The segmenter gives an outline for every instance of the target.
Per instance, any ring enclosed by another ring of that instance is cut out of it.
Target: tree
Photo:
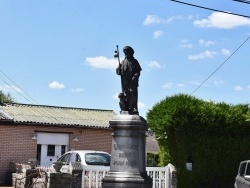
[[[249,132],[250,125],[249,121],[250,117],[250,109],[248,104],[231,105],[223,102],[219,103],[215,103],[210,101],[206,101],[184,94],[178,94],[164,99],[155,105],[147,114],[147,121],[151,130],[154,131],[158,140],[160,151],[159,155],[160,159],[160,165],[166,165],[171,162],[177,169],[178,177],[178,188],[195,187],[232,187],[237,173],[237,169],[240,161],[248,159],[250,155],[250,130]],[[188,172],[185,166],[188,158],[193,160],[193,168],[192,172]]]
[[[4,94],[3,91],[0,90],[0,101],[1,103],[8,102],[16,102],[14,100],[8,92],[8,94]]]

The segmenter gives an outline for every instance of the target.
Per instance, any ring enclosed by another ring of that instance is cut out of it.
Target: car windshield
[[[110,155],[103,153],[87,153],[86,155],[85,153],[85,158],[86,164],[91,165],[100,165],[109,166],[110,164]]]

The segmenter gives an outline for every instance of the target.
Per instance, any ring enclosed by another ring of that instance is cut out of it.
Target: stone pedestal
[[[147,123],[145,119],[138,115],[130,115],[123,111],[123,114],[115,116],[110,122],[111,129],[113,127],[112,142],[111,161],[110,168],[110,172],[104,177],[102,185],[103,188],[128,188],[152,188],[152,179],[147,175],[146,168],[146,132],[148,128]]]

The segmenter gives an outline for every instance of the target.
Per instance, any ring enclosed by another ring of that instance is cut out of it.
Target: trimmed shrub
[[[179,94],[171,97],[167,97],[155,105],[147,114],[147,121],[151,130],[155,132],[159,144],[160,150],[159,157],[160,165],[164,166],[171,162],[176,167],[178,176],[178,188],[215,187],[233,187],[235,177],[237,173],[239,163],[243,160],[250,159],[250,150],[248,149],[250,145],[250,125],[249,121],[250,117],[250,109],[248,104],[233,105],[224,103],[215,103],[210,101],[206,101],[184,94]],[[193,161],[193,169],[190,173],[185,166],[188,159]]]

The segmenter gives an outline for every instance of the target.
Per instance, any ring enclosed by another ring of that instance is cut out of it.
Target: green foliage
[[[232,187],[237,172],[237,169],[240,161],[249,159],[250,153],[249,147],[250,143],[250,133],[248,130],[250,126],[250,109],[248,104],[232,105],[224,103],[215,103],[210,101],[206,101],[184,94],[179,94],[167,98],[156,104],[147,114],[147,119],[150,129],[155,132],[160,148],[159,159],[162,166],[171,163],[176,166],[178,175],[178,187],[182,188],[191,187],[205,187],[212,184],[221,187]],[[188,156],[191,156],[194,162],[192,172],[187,171],[185,166]]]
[[[151,153],[147,153],[147,166],[150,167],[154,167],[158,166],[159,156],[158,154]]]
[[[0,90],[0,101],[1,103],[8,102],[14,102],[14,100],[8,92],[8,94],[4,94],[3,91]]]

